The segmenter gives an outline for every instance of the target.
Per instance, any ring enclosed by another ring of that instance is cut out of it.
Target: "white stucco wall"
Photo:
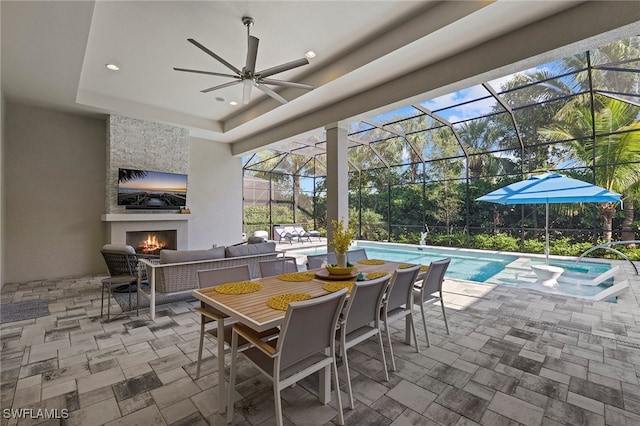
[[[197,138],[190,138],[190,155],[188,204],[192,212],[189,224],[189,249],[196,249],[210,248],[213,244],[222,245],[231,245],[242,241],[242,166],[240,157],[232,157],[229,145]]]
[[[29,280],[87,275],[106,270],[99,252],[104,240],[104,226],[99,219],[104,210],[105,142],[105,119],[87,117],[9,102],[6,106],[4,163],[5,197],[5,256],[4,278],[7,283]]]
[[[5,100],[0,87],[0,288],[5,281],[4,276],[5,243],[4,245],[6,223],[5,216],[5,205],[4,201],[5,197],[4,190],[4,148],[5,144],[4,123]],[[0,56],[0,82],[1,78],[1,54]],[[0,13],[0,23],[1,21],[1,11]],[[0,46],[1,44],[1,35],[0,37]]]
[[[2,199],[7,214],[2,219],[2,227],[6,230],[2,246],[5,254],[2,271],[6,283],[41,279],[106,274],[106,268],[99,252],[106,239],[106,224],[100,220],[105,211],[107,156],[106,142],[107,126],[106,119],[87,117],[9,102],[4,109],[5,116],[2,158],[5,166],[1,169],[5,185]],[[188,153],[187,166],[181,161],[180,170],[189,174],[188,204],[192,212],[189,222],[189,249],[210,248],[213,244],[230,245],[241,241],[242,223],[242,173],[241,158],[232,158],[228,145],[206,140],[187,137]]]

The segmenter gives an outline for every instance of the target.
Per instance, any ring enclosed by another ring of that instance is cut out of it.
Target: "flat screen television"
[[[124,206],[128,209],[143,209],[176,210],[186,206],[187,188],[187,175],[174,173],[162,172],[124,168],[119,168],[118,183],[118,206]]]

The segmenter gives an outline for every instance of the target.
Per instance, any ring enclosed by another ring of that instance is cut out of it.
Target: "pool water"
[[[528,259],[523,262],[519,256],[465,249],[453,249],[390,243],[358,242],[357,248],[366,248],[368,258],[427,265],[433,261],[448,257],[452,259],[451,263],[446,273],[447,278],[458,279],[477,282],[511,286],[515,287],[527,280],[531,283],[536,279],[529,267],[533,264],[544,264],[544,259]],[[593,275],[599,275],[612,267],[607,263],[581,261],[577,266],[573,260],[553,260],[549,263],[554,266],[559,266],[569,271]],[[593,295],[613,284],[612,279],[598,286],[581,286],[561,283],[554,289],[554,293],[576,296],[588,296]],[[287,251],[291,253],[306,255],[326,253],[326,246]],[[508,266],[519,262],[518,270]]]
[[[452,259],[446,274],[447,277],[471,281],[484,282],[502,270],[509,264],[519,257],[496,254],[488,254],[472,252],[465,252],[458,250],[439,250],[432,247],[428,248],[407,246],[389,246],[378,243],[374,246],[369,243],[358,243],[358,248],[362,247],[366,248],[367,256],[372,259],[380,259],[392,261],[428,265],[433,261],[448,257]],[[292,251],[298,254],[321,254],[326,253],[326,246]]]

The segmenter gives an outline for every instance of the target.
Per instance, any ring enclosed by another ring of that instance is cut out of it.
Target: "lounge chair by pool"
[[[581,298],[596,301],[606,301],[612,298],[619,296],[629,290],[628,280],[625,280],[606,289],[592,296],[578,296]]]
[[[564,271],[557,280],[559,282],[570,284],[593,286],[601,284],[607,280],[614,277],[620,270],[620,266],[616,266],[601,274],[596,276],[572,272]]]

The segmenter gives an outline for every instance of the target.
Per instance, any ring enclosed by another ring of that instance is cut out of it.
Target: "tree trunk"
[[[622,223],[622,241],[628,241],[635,240],[635,233],[633,229],[633,223],[635,211],[634,206],[633,200],[627,195],[629,194],[625,194],[623,199],[627,201],[623,203],[623,209],[625,217]]]
[[[609,203],[604,203],[598,204],[598,209],[603,218],[603,237],[606,242],[611,242],[612,238],[612,221],[616,211],[615,208],[615,203],[607,202]]]

